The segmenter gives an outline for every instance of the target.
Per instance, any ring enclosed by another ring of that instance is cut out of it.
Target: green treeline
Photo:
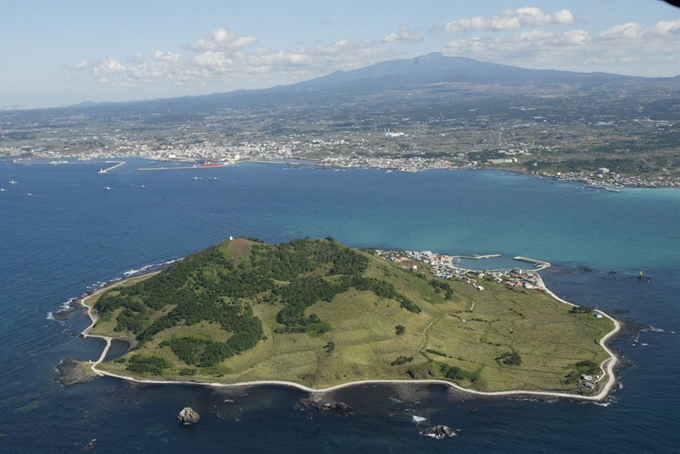
[[[518,352],[513,351],[512,353],[508,352],[502,354],[495,359],[499,364],[503,364],[511,366],[516,366],[520,365],[522,361],[521,357]]]
[[[346,292],[352,287],[361,291],[372,291],[376,296],[388,299],[393,299],[399,302],[401,307],[415,313],[420,313],[420,307],[404,296],[397,292],[393,284],[378,279],[365,277],[354,274],[342,276],[339,280],[330,281],[318,276],[307,277],[298,279],[285,286],[273,289],[273,293],[279,296],[285,307],[277,314],[277,322],[285,326],[276,331],[281,332],[315,332],[322,333],[331,328],[314,314],[304,317],[305,309],[313,305],[319,301],[330,302],[335,295]]]
[[[137,354],[131,357],[126,368],[127,370],[138,373],[149,373],[152,375],[162,375],[164,369],[170,368],[172,365],[170,361],[163,357],[151,355],[150,356]]]
[[[473,382],[477,379],[477,374],[466,371],[458,367],[454,366],[450,366],[446,364],[440,364],[440,371],[444,374],[446,378],[453,380],[469,380]]]
[[[403,308],[416,313],[420,313],[420,307],[396,291],[394,285],[382,280],[361,276],[368,266],[369,258],[359,252],[328,240],[295,240],[277,245],[248,241],[250,251],[241,254],[236,261],[224,254],[229,250],[229,243],[211,247],[186,258],[154,276],[132,285],[112,289],[104,293],[94,306],[103,321],[111,320],[115,315],[115,330],[133,333],[141,346],[162,331],[177,326],[190,326],[205,321],[219,324],[223,330],[233,334],[227,342],[218,342],[190,337],[177,337],[164,342],[185,364],[201,367],[211,366],[254,347],[264,336],[261,320],[254,316],[251,304],[256,301],[282,305],[276,319],[281,326],[277,332],[305,332],[321,334],[332,328],[315,314],[305,315],[306,309],[319,302],[329,303],[338,294],[353,288],[362,291],[372,291],[379,297],[397,300]],[[158,372],[159,365],[139,361],[129,363],[132,371]],[[158,317],[159,310],[166,312]]]
[[[445,292],[445,299],[450,300],[453,296],[454,293],[452,287],[448,283],[433,279],[429,281],[430,285],[434,288],[436,293],[440,293],[443,289]]]

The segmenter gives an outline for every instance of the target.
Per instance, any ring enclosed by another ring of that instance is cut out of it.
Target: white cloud
[[[255,45],[258,41],[254,38],[245,36],[239,36],[224,28],[218,28],[196,42],[195,44],[186,46],[190,49],[199,52],[221,50],[238,50]]]
[[[454,40],[444,46],[443,52],[448,55],[460,55],[489,61],[536,68],[551,68],[584,71],[595,71],[624,72],[633,65],[649,70],[654,75],[653,71],[661,69],[667,74],[671,71],[677,74],[678,70],[671,67],[680,44],[680,21],[661,21],[646,30],[637,23],[619,24],[590,35],[586,30],[574,29],[562,32],[550,32],[542,30],[523,31],[506,38],[501,38],[496,35],[486,35]]]
[[[680,34],[680,19],[675,21],[660,21],[648,30],[650,31],[648,32],[659,35],[674,34]]]
[[[515,10],[509,9],[501,11],[499,14],[488,19],[478,16],[468,19],[461,19],[450,22],[445,25],[445,30],[451,32],[459,32],[480,30],[499,31],[513,30],[525,27],[531,27],[555,24],[569,24],[573,23],[575,19],[573,15],[569,10],[565,9],[558,11],[551,15],[544,12],[538,8],[532,7],[525,7]]]
[[[89,69],[89,65],[88,61],[84,60],[79,62],[71,64],[66,66],[67,69],[78,70],[84,70]]]
[[[94,75],[107,74],[116,73],[120,73],[125,72],[126,68],[119,62],[115,58],[111,57],[106,58],[96,63],[97,64],[90,65],[90,69],[91,69]]]
[[[158,61],[168,62],[173,63],[178,62],[183,58],[180,54],[158,50],[153,54],[153,58]]]
[[[394,32],[389,34],[385,37],[383,41],[387,43],[405,42],[408,43],[417,43],[423,40],[422,35],[416,30],[411,29],[408,25],[401,25],[398,32]]]
[[[643,31],[642,27],[635,23],[625,23],[623,24],[615,25],[599,33],[599,37],[603,39],[632,39],[641,38]]]

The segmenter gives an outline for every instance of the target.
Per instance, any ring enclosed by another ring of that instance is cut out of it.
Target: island
[[[225,386],[280,383],[311,391],[330,390],[363,382],[391,382],[440,383],[483,395],[534,394],[596,400],[604,398],[615,383],[613,370],[617,358],[604,342],[619,330],[619,323],[603,312],[565,302],[548,290],[536,272],[517,269],[492,272],[466,270],[456,266],[456,258],[425,252],[357,250],[328,239],[300,239],[280,244],[267,244],[257,239],[233,238],[189,256],[162,271],[117,282],[82,299],[93,321],[83,334],[105,338],[107,346],[99,359],[88,364],[96,374],[152,383],[195,383]],[[131,351],[112,361],[102,362],[114,337],[130,341]],[[546,262],[534,261],[538,267],[550,266]]]

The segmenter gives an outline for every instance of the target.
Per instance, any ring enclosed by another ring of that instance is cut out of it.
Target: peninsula
[[[455,266],[455,258],[436,254],[349,249],[330,238],[297,240],[272,246],[255,239],[235,238],[192,255],[163,271],[122,281],[83,299],[93,322],[83,335],[103,337],[108,343],[99,360],[90,365],[96,374],[155,383],[201,383],[220,386],[279,382],[311,391],[330,390],[360,382],[404,381],[446,384],[478,394],[540,394],[597,400],[605,397],[615,381],[612,372],[616,359],[604,342],[620,328],[617,322],[599,311],[565,303],[545,288],[537,273],[518,270],[489,273],[468,271]],[[103,363],[111,338],[129,339],[134,347],[121,358]],[[537,266],[550,266],[537,260]]]

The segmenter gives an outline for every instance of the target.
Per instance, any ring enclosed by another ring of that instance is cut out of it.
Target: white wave
[[[126,271],[122,274],[126,277],[130,277],[162,266],[166,266],[174,263],[182,259],[172,259],[174,260],[165,261],[146,265],[138,269],[134,269]]]
[[[55,319],[52,312],[48,312],[47,315],[46,319],[49,320],[55,320]]]
[[[413,414],[412,419],[415,424],[420,424],[418,423],[422,422],[426,421],[426,418],[424,417],[414,415]]]
[[[404,401],[391,397],[389,397],[389,401],[390,400],[397,403],[403,403]]]
[[[74,297],[75,298],[70,298],[66,301],[61,304],[59,312],[68,310],[71,308],[71,304],[76,300],[79,299]]]
[[[657,328],[650,325],[649,330],[653,332],[658,332],[662,333],[666,331],[660,328]]]

